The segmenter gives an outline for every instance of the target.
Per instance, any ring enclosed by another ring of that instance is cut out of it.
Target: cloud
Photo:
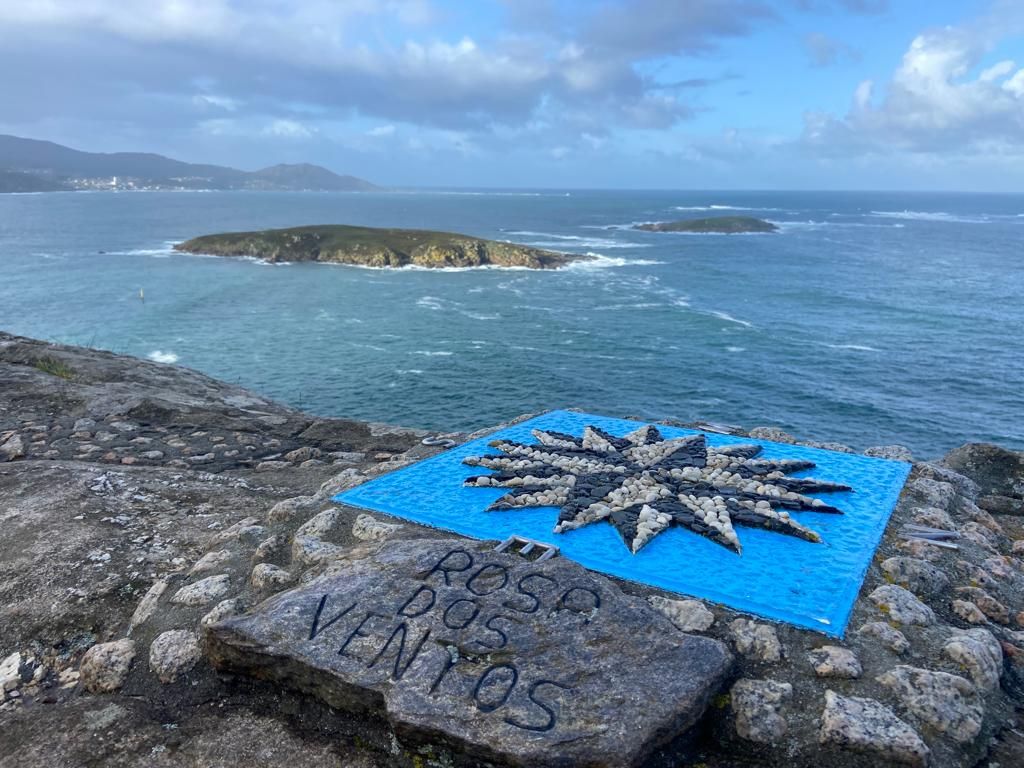
[[[852,61],[859,61],[861,57],[859,51],[841,41],[821,33],[814,32],[807,35],[804,40],[804,44],[813,66],[820,67],[828,67],[836,64],[843,60]]]
[[[983,60],[1002,38],[1024,29],[1024,14],[998,15],[994,12],[966,25],[929,30],[914,38],[890,79],[881,89],[868,79],[856,88],[850,112],[842,118],[823,113],[806,114],[803,141],[827,155],[853,151],[879,153],[901,152],[971,154],[991,152],[1024,152],[1024,70],[1008,59],[983,67]]]
[[[0,26],[12,41],[5,58],[23,73],[25,102],[56,79],[42,52],[57,49],[77,92],[122,91],[109,94],[144,122],[150,114],[166,130],[169,122],[209,120],[217,110],[300,123],[309,131],[316,120],[342,120],[354,115],[449,130],[491,134],[500,126],[523,126],[548,113],[550,126],[594,135],[615,128],[666,128],[690,117],[695,110],[683,99],[688,88],[700,87],[702,78],[684,78],[672,84],[659,83],[646,64],[669,57],[706,54],[725,39],[745,36],[775,16],[768,3],[758,0],[617,0],[571,9],[543,0],[516,0],[512,27],[448,36],[438,19],[451,21],[451,8],[443,14],[426,0],[311,0],[247,2],[228,0],[159,0],[126,6],[121,0],[48,0],[36,3],[0,0]],[[73,97],[24,106],[66,118],[73,109],[96,109]],[[156,102],[178,105],[173,117],[156,116]],[[213,84],[185,93],[199,79]],[[271,124],[268,136],[288,135]],[[21,104],[6,103],[7,110],[17,112]]]
[[[396,131],[396,127],[393,125],[387,124],[389,125],[383,125],[377,126],[366,131],[366,135],[372,137],[389,137],[394,135]]]
[[[299,139],[308,138],[313,135],[314,130],[297,121],[285,119],[277,119],[266,125],[262,131],[263,135],[281,138],[294,139]]]

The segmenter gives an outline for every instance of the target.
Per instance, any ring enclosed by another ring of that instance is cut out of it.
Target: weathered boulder
[[[90,648],[83,657],[80,668],[80,680],[86,689],[94,693],[103,693],[115,691],[122,687],[136,654],[135,642],[129,638],[116,641],[98,644]]]
[[[880,676],[877,680],[894,693],[908,713],[937,732],[947,734],[957,742],[969,742],[979,734],[984,713],[975,686],[964,678],[946,673],[928,670],[905,665],[900,665]]]
[[[669,618],[676,627],[685,632],[701,632],[710,628],[715,622],[714,614],[706,608],[702,601],[694,600],[677,600],[656,595],[647,598],[651,605]]]
[[[886,706],[872,699],[857,697],[844,697],[829,689],[826,693],[826,705],[821,717],[820,743],[869,754],[881,759],[923,768],[928,763],[929,749],[913,728],[901,720]]]
[[[462,539],[389,541],[371,558],[336,562],[333,574],[275,596],[245,615],[225,619],[206,628],[207,653],[214,665],[304,690],[339,709],[385,715],[404,744],[444,740],[469,758],[518,765],[629,766],[641,763],[652,751],[694,724],[728,675],[733,657],[719,641],[683,634],[642,600],[624,595],[612,582],[560,557],[539,564]]]
[[[932,609],[923,603],[910,592],[903,588],[895,585],[882,585],[869,594],[869,598],[889,619],[900,624],[923,626],[930,626],[936,624],[936,618]]]
[[[171,683],[177,680],[179,676],[191,670],[201,657],[197,635],[191,630],[178,629],[166,631],[157,636],[151,644],[149,654],[149,666],[162,683]]]
[[[730,693],[731,705],[735,715],[735,725],[737,733],[741,738],[757,743],[775,743],[787,733],[787,722],[782,712],[787,703],[792,699],[793,689],[792,684],[770,680],[741,679],[734,684]]]

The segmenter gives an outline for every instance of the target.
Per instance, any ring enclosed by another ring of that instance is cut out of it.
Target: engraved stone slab
[[[629,597],[610,581],[560,557],[538,564],[518,556],[490,551],[494,545],[458,539],[389,541],[371,558],[340,563],[331,574],[271,598],[245,615],[226,619],[207,629],[207,651],[216,667],[250,674],[312,693],[338,709],[384,715],[404,744],[441,743],[468,757],[519,766],[637,766],[656,749],[684,733],[696,722],[731,670],[732,654],[717,640],[684,634],[639,598]]]

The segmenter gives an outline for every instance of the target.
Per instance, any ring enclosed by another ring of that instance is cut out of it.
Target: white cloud
[[[307,138],[313,135],[315,129],[312,129],[297,121],[286,119],[275,119],[262,130],[263,135],[292,139]]]
[[[192,102],[195,106],[202,108],[213,107],[225,110],[229,112],[233,112],[237,110],[240,103],[236,100],[228,97],[211,94],[198,94],[193,97]]]
[[[841,119],[821,112],[805,115],[804,141],[828,153],[842,153],[854,149],[871,152],[952,152],[962,154],[997,151],[1024,151],[1024,71],[1007,59],[978,70],[984,59],[1004,35],[1013,34],[1014,23],[998,28],[991,17],[960,27],[947,27],[922,33],[912,41],[878,101],[872,98],[874,87],[872,81],[864,81],[857,87],[849,113]]]
[[[366,135],[372,137],[388,137],[393,136],[396,132],[396,126],[389,124],[377,126],[366,131]]]

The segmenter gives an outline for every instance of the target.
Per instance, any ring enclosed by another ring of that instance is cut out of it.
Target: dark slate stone
[[[269,599],[246,615],[225,620],[206,631],[207,653],[215,666],[308,691],[338,709],[374,713],[386,717],[405,746],[442,743],[468,758],[515,766],[634,766],[692,727],[731,671],[732,655],[716,640],[684,634],[642,600],[623,594],[615,584],[562,557],[536,564],[516,555],[492,552],[493,544],[448,539],[395,541],[385,544],[372,558],[340,563],[332,574]]]

